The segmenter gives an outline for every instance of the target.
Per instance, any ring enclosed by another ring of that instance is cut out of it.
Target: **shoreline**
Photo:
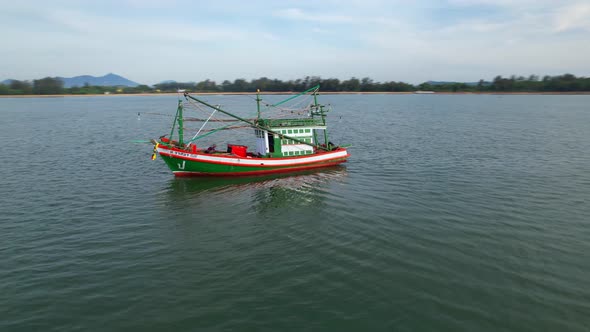
[[[321,95],[406,95],[410,94],[431,95],[590,95],[590,91],[564,92],[439,92],[429,93],[403,92],[365,92],[341,91],[339,92],[320,92]],[[0,95],[0,98],[46,98],[89,97],[120,97],[139,96],[143,97],[152,96],[169,96],[180,94],[176,92],[170,92],[168,93],[145,93],[123,94],[67,94],[45,95]],[[196,95],[254,95],[256,92],[202,92],[200,93],[190,93]],[[266,92],[260,94],[262,95],[296,95],[298,92],[285,91],[287,92]]]

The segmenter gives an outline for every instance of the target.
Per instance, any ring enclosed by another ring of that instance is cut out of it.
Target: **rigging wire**
[[[202,130],[207,124],[208,122],[213,116],[217,111],[218,110],[213,110],[213,111],[209,117],[202,125],[194,136],[191,140],[196,138]]]
[[[189,144],[196,140],[203,138],[218,131],[252,128],[252,125],[238,125],[239,121],[225,117],[217,117],[221,113],[214,109],[213,112],[192,100],[185,97],[182,103],[186,111],[193,111],[206,114],[208,118],[193,117],[195,118],[188,117],[183,120],[187,121],[204,122],[199,128],[184,128],[186,131],[197,132],[187,143]],[[264,106],[263,112],[265,118],[282,119],[292,117],[310,117],[314,102],[313,97],[315,90],[293,96],[276,104],[261,100],[261,106]],[[245,97],[256,100],[252,95],[244,95]],[[171,115],[158,113],[152,113],[155,114],[169,116]],[[298,150],[304,150],[299,147],[292,147]],[[254,122],[257,118],[247,119]],[[221,125],[224,123],[234,122],[226,125]],[[204,128],[209,125],[211,128]],[[218,126],[213,126],[214,122]],[[219,104],[215,107],[221,107]]]

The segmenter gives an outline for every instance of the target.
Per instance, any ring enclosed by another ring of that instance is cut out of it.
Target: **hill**
[[[63,80],[65,88],[70,88],[76,86],[81,87],[87,84],[91,86],[118,86],[135,87],[141,84],[112,73],[99,77],[96,77],[88,75],[85,75],[68,78],[62,77],[58,77],[58,79]]]

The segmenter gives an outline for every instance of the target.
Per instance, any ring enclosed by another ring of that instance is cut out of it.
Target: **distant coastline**
[[[263,77],[249,81],[245,79],[225,80],[220,84],[209,79],[199,82],[187,82],[165,81],[152,86],[142,85],[112,73],[101,77],[95,77],[86,75],[72,78],[51,77],[30,81],[21,81],[10,79],[0,82],[0,96],[70,96],[83,95],[87,96],[110,95],[155,95],[169,93],[176,94],[180,89],[190,93],[230,95],[252,94],[259,89],[265,94],[286,94],[303,92],[319,84],[322,94],[488,94],[537,94],[541,95],[552,94],[588,94],[590,90],[590,77],[577,77],[571,74],[552,76],[543,76],[531,75],[527,77],[514,75],[508,78],[497,76],[491,81],[480,80],[476,82],[430,81],[416,85],[397,81],[377,82],[368,77],[360,79],[353,77],[347,80],[341,80],[334,78],[323,79],[318,76],[307,76],[301,79],[285,81]]]
[[[553,92],[437,92],[426,94],[411,92],[372,92],[340,91],[338,92],[321,92],[322,95],[410,95],[414,94],[427,95],[590,95],[590,91]],[[144,97],[151,96],[179,95],[175,92],[163,92],[161,93],[130,93],[108,94],[61,94],[39,95],[34,94],[24,95],[0,95],[0,98],[67,98],[71,97],[75,98],[84,97],[121,97],[140,96]],[[198,95],[252,95],[256,92],[191,92],[191,94]],[[261,92],[262,95],[294,95],[299,92],[286,91],[284,92]]]

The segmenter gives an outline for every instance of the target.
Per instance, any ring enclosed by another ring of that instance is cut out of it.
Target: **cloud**
[[[391,25],[395,25],[396,20],[390,17],[374,16],[367,17],[367,16],[344,14],[313,14],[298,8],[289,8],[285,9],[277,10],[272,14],[276,17],[297,21],[304,21],[329,24],[352,24],[357,25],[368,24]]]
[[[571,72],[577,75],[590,75],[586,59],[590,57],[590,44],[587,37],[590,30],[590,3],[577,0],[424,0],[420,1],[382,0],[286,0],[278,2],[232,0],[201,3],[196,11],[190,0],[163,2],[151,0],[105,0],[97,3],[60,0],[41,6],[32,0],[6,2],[0,15],[0,29],[6,32],[0,52],[0,72],[7,77],[27,79],[49,76],[68,76],[117,72],[140,82],[153,83],[166,79],[184,80],[252,78],[263,76],[287,79],[311,75],[342,78],[369,76],[377,81],[396,80],[418,82],[430,79],[472,81],[497,75],[556,74]]]
[[[544,19],[540,23],[546,28],[552,32],[561,32],[575,30],[590,30],[590,3],[578,1],[533,0],[521,0],[517,1],[509,0],[449,0],[450,5],[465,7],[489,6],[499,8],[504,11],[505,17],[516,21],[520,20],[524,17],[531,16]]]
[[[563,7],[556,15],[555,20],[555,30],[558,32],[562,32],[570,30],[577,30],[575,29],[585,30],[590,32],[590,3],[577,3],[567,6]]]
[[[302,10],[297,8],[286,8],[288,9],[277,10],[274,14],[275,16],[291,20],[296,20],[313,22],[324,23],[358,23],[359,19],[353,16],[341,15],[322,15],[306,13]]]
[[[166,20],[148,20],[138,19],[131,21],[125,19],[88,14],[83,12],[68,10],[54,10],[48,13],[47,18],[55,24],[67,27],[70,31],[97,37],[102,40],[106,39],[117,40],[123,39],[128,40],[138,40],[155,42],[178,41],[192,42],[213,41],[243,41],[248,39],[249,35],[245,30],[232,28],[189,24]]]

